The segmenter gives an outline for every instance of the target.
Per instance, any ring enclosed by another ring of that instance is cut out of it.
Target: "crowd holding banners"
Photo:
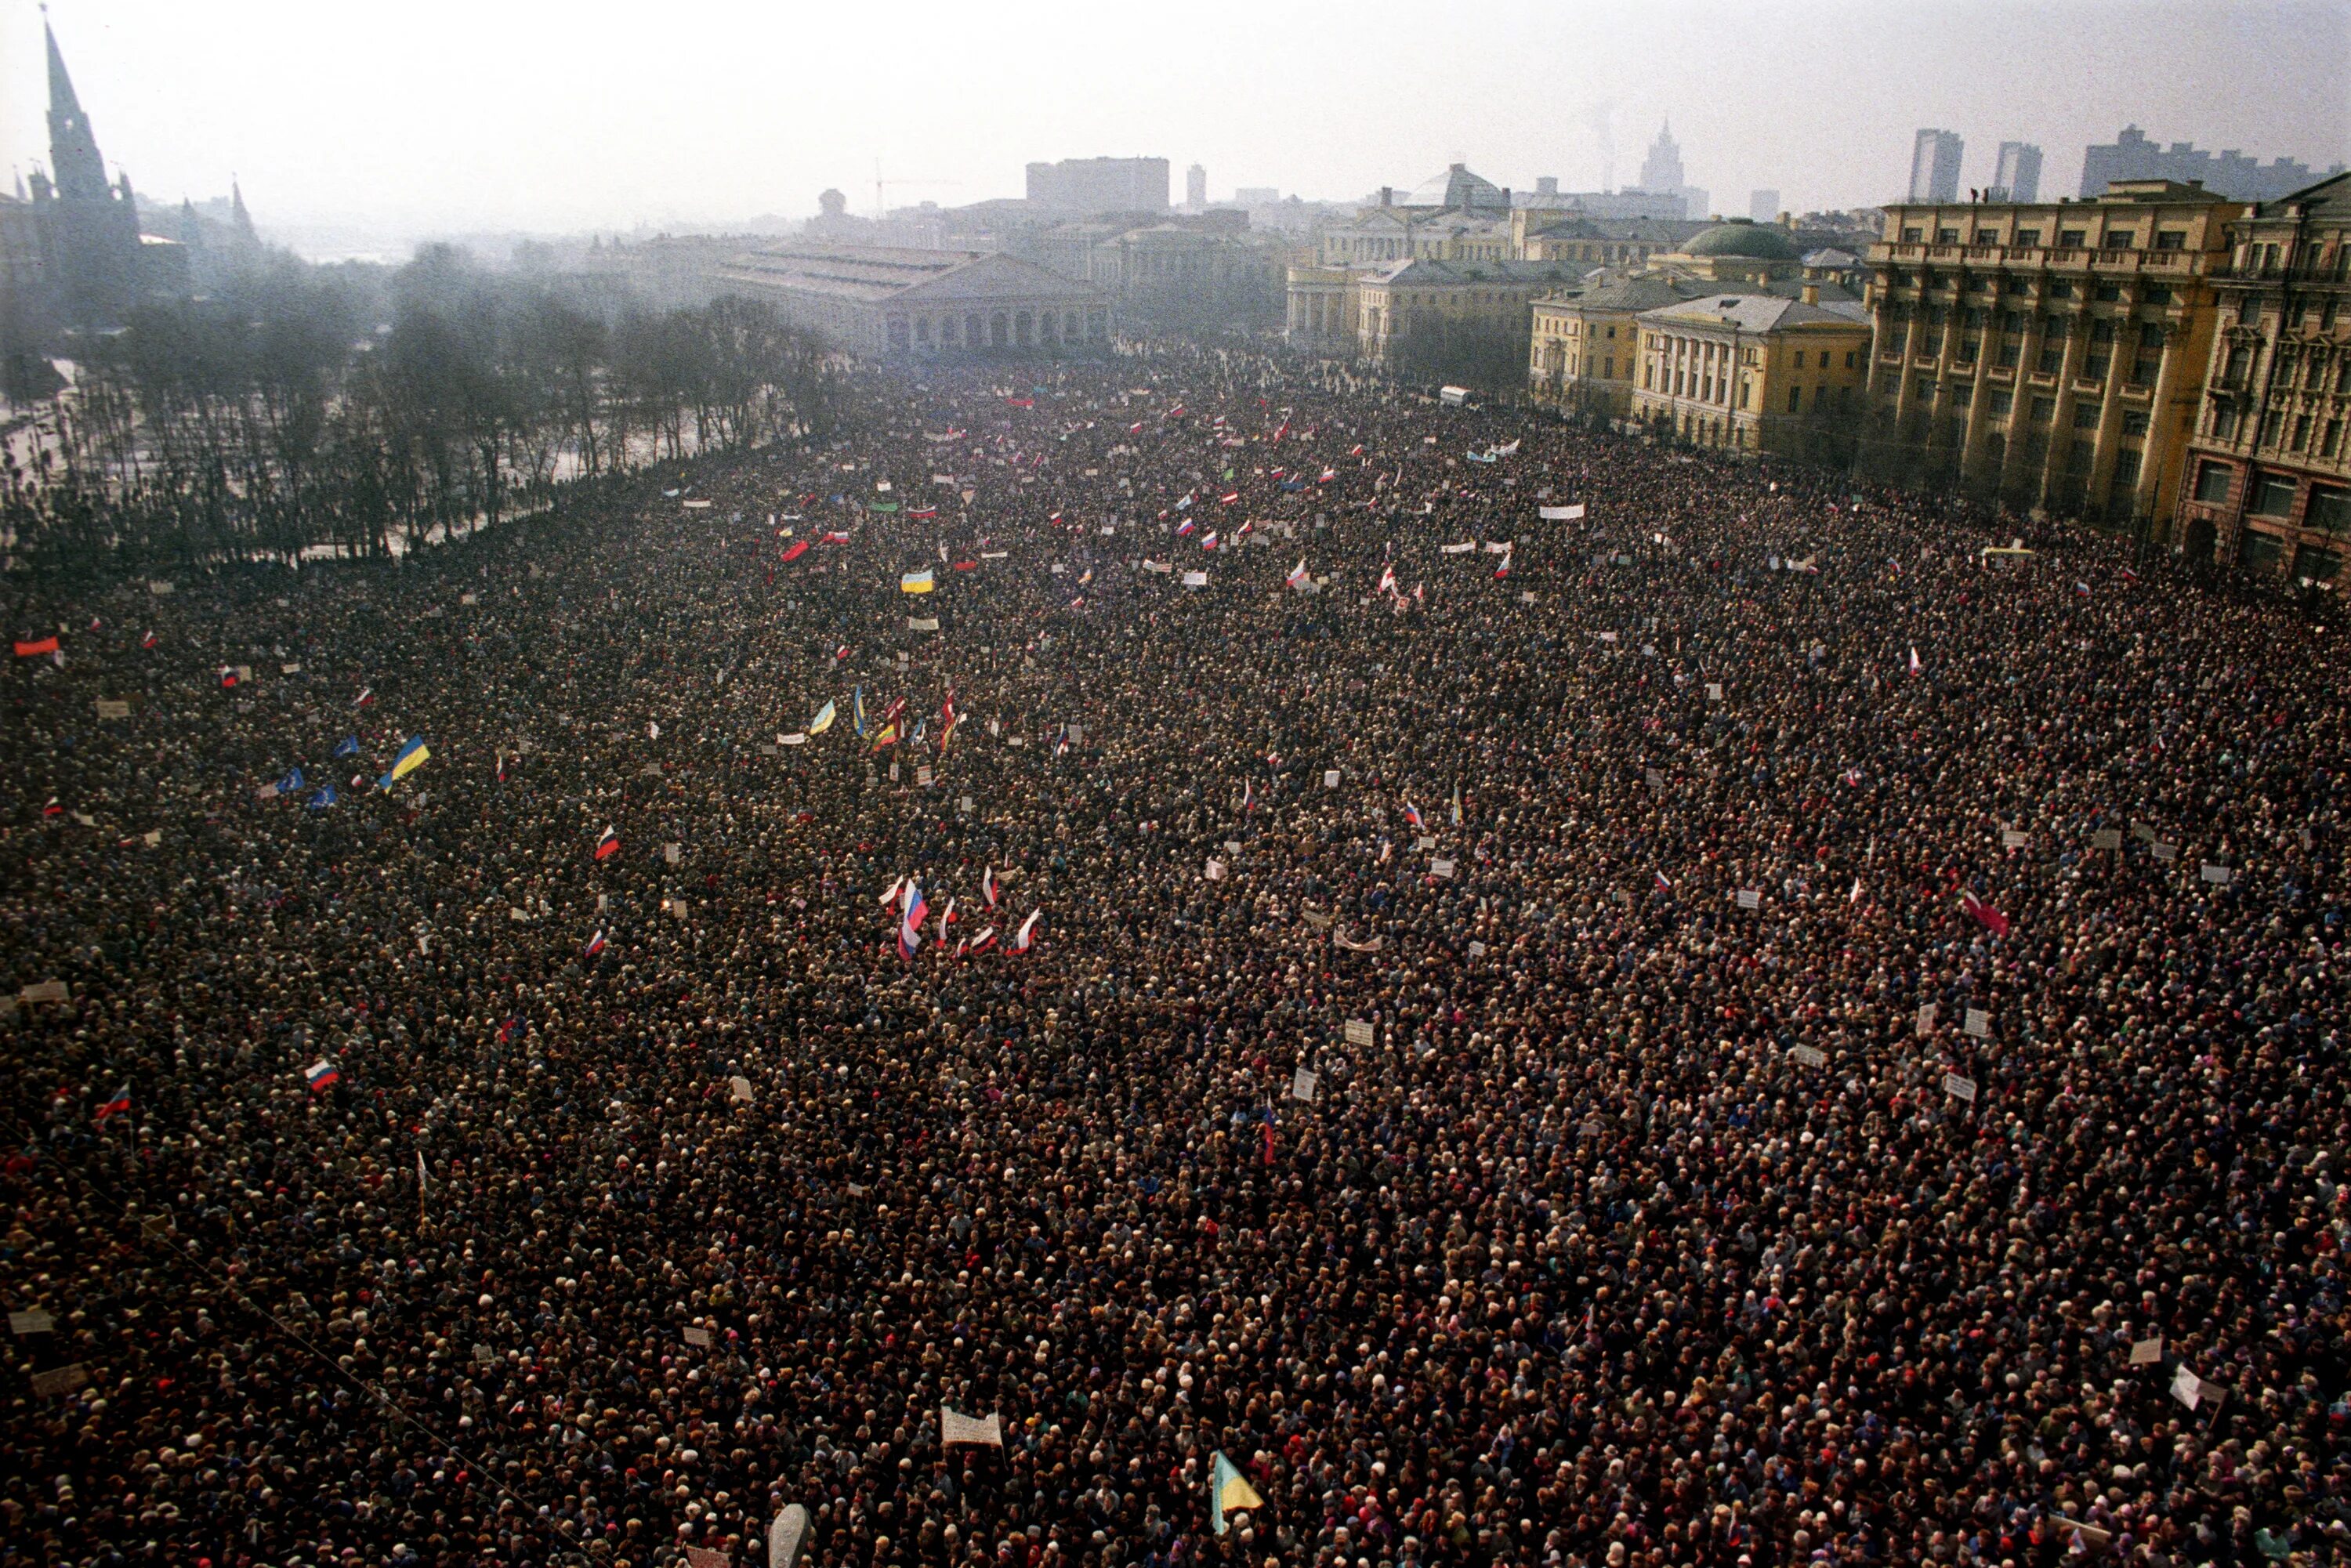
[[[838,444],[685,465],[387,566],[179,574],[175,595],[6,588],[15,637],[66,654],[10,664],[5,986],[5,1163],[0,1293],[30,1327],[11,1336],[0,1563],[756,1563],[782,1540],[807,1563],[1711,1564],[2346,1561],[2344,664],[2340,634],[2292,604],[2125,565],[2122,544],[1790,469],[1682,454],[1259,360],[1173,349],[997,385],[970,371],[859,382]],[[1232,498],[1257,526],[1211,554],[1176,539],[1186,501]],[[258,789],[348,756],[352,789],[317,810]],[[1005,926],[950,943],[914,911],[958,900]],[[873,515],[929,477],[942,517]],[[904,627],[907,582],[927,585],[938,631]],[[941,1446],[948,1412],[1001,1437]],[[830,543],[797,555],[770,513]]]

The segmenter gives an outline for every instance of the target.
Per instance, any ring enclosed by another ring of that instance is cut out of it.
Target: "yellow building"
[[[2210,272],[2219,306],[2199,415],[2190,437],[2179,500],[2180,549],[2193,558],[2341,587],[2344,554],[2351,550],[2351,173],[2258,206],[2231,227],[2229,263]]]
[[[1834,311],[1860,305],[1860,297],[1836,281],[1822,278],[1800,254],[1794,236],[1782,226],[1736,220],[1701,229],[1630,274],[1610,271],[1596,275],[1582,287],[1539,299],[1533,307],[1528,384],[1534,398],[1614,420],[1629,416],[1635,390],[1636,319],[1647,312],[1711,297],[1753,293],[1807,303]]]
[[[1531,303],[1529,388],[1535,400],[1570,407],[1605,419],[1619,420],[1630,415],[1636,380],[1638,318],[1646,311],[1684,302],[1692,296],[1674,279],[1661,274],[1601,277],[1582,289],[1542,297]]]
[[[1869,472],[1952,486],[2022,507],[2131,524],[2168,538],[2189,429],[2193,426],[2214,327],[2212,272],[2227,261],[2228,225],[2248,209],[2197,186],[2154,180],[2115,182],[2102,198],[2036,204],[1898,204],[1886,208],[1883,238],[1869,249],[1875,340],[1864,465]]]
[[[1838,461],[1865,385],[1870,329],[1858,304],[1818,304],[1818,285],[1803,285],[1804,297],[1793,300],[1764,293],[1725,293],[1652,309],[1638,316],[1638,380],[1631,392],[1631,417],[1666,434],[1703,445],[1754,452],[1780,452],[1820,461]]]

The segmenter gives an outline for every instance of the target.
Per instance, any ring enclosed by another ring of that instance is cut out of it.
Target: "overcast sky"
[[[1750,187],[1776,187],[1797,210],[1899,197],[1916,127],[1948,126],[1967,138],[1961,184],[1988,183],[2001,139],[2034,141],[2046,150],[2043,193],[2073,193],[2085,144],[2136,121],[2154,138],[2329,164],[2351,156],[2351,4],[2040,0],[2028,4],[1812,1],[1676,5],[1523,0],[1122,5],[1040,3],[860,4],[467,0],[53,0],[50,16],[104,153],[151,200],[225,193],[234,172],[262,225],[354,218],[404,230],[611,230],[810,212],[828,184],[871,211],[877,160],[894,186],[891,203],[1019,195],[1025,161],[1107,153],[1166,156],[1180,200],[1186,165],[1205,163],[1213,197],[1247,184],[1338,200],[1422,180],[1457,157],[1501,185],[1593,188],[1604,175],[1598,117],[1613,126],[1615,183],[1635,183],[1644,149],[1667,117],[1716,211],[1744,213]],[[0,155],[20,172],[47,160],[39,15],[31,0],[0,0]]]

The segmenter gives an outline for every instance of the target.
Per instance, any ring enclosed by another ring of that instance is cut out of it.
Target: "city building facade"
[[[1533,399],[1615,421],[1632,415],[1639,319],[1650,311],[1741,293],[1765,296],[1850,314],[1859,308],[1863,298],[1836,263],[1853,258],[1823,248],[1807,251],[1790,226],[1737,219],[1706,227],[1632,269],[1610,268],[1590,275],[1581,285],[1539,298],[1531,306],[1528,389]]]
[[[988,253],[905,249],[806,241],[739,253],[716,268],[716,287],[772,301],[785,319],[815,333],[835,347],[870,358],[969,356],[981,354],[1093,351],[1106,347],[1113,329],[1111,302],[1102,290],[1015,256]]]
[[[2344,556],[2351,549],[2351,174],[2340,174],[2249,213],[2231,227],[2229,261],[2211,274],[2218,309],[2201,403],[2188,447],[2179,497],[2180,548],[2189,556],[2313,582],[2341,585]]]
[[[1637,423],[1693,444],[1750,453],[1780,453],[1828,463],[1845,459],[1866,376],[1870,327],[1865,312],[1857,303],[1820,304],[1817,285],[1806,285],[1796,300],[1761,293],[1724,293],[1654,308],[1637,317],[1638,379],[1630,391],[1630,416]]]
[[[1485,342],[1506,348],[1514,362],[1524,363],[1531,299],[1583,279],[1590,268],[1564,262],[1458,262],[1412,259],[1357,277],[1353,288],[1354,357],[1375,363],[1390,363],[1408,341],[1426,350],[1439,343]]]
[[[1899,204],[1886,207],[1882,239],[1869,249],[1869,296],[1875,329],[1864,466],[1881,475],[1956,486],[2017,507],[2137,527],[2145,538],[2168,538],[2187,433],[2194,423],[2212,332],[2212,272],[2227,262],[2228,225],[2246,209],[2198,187],[2152,180],[2123,183],[2099,202]]]

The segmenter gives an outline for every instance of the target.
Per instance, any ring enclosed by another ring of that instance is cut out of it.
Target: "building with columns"
[[[2179,486],[2179,549],[2191,557],[2339,587],[2345,553],[2351,549],[2351,174],[2340,174],[2252,210],[2230,227],[2228,259],[2209,272],[2217,303],[2217,320]]]
[[[1865,382],[1870,331],[1866,314],[1857,303],[1821,302],[1818,285],[1807,284],[1796,299],[1759,292],[1719,293],[1646,310],[1637,317],[1637,378],[1630,391],[1630,417],[1660,432],[1695,444],[1750,453],[1777,452],[1830,463],[1849,456],[1849,436]]]
[[[1818,265],[1821,252],[1803,253],[1800,238],[1788,225],[1735,219],[1689,234],[1679,243],[1629,269],[1611,268],[1595,274],[1583,283],[1533,302],[1528,385],[1533,398],[1615,421],[1633,414],[1638,318],[1648,312],[1708,298],[1753,292],[1849,314],[1860,305],[1861,296],[1840,280],[1834,268]]]
[[[808,242],[784,244],[736,255],[719,266],[713,281],[716,289],[773,301],[786,319],[846,350],[872,358],[1096,351],[1107,347],[1113,323],[1109,298],[1101,289],[1012,256],[968,251],[936,251]]]
[[[2149,537],[2168,539],[2189,430],[2194,425],[2212,337],[2214,271],[2228,265],[2229,225],[2248,209],[2197,186],[2160,181],[2122,182],[2101,199],[2033,204],[1904,204],[1886,208],[1881,240],[1869,247],[1869,298],[1875,329],[1862,465],[1868,473],[1957,487],[2016,507],[2137,528]]]

